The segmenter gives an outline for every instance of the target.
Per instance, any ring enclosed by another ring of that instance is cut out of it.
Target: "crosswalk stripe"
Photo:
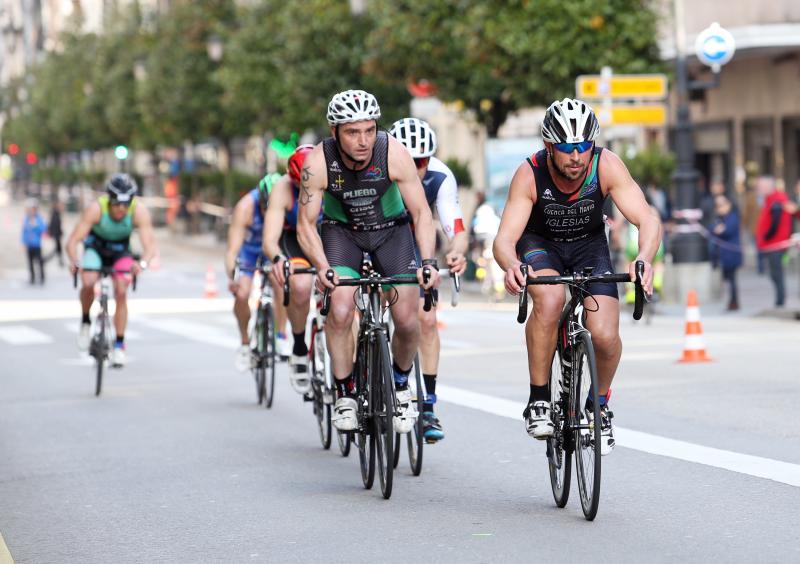
[[[6,325],[0,327],[0,339],[11,345],[21,345],[44,344],[53,342],[53,338],[43,332],[26,325]]]

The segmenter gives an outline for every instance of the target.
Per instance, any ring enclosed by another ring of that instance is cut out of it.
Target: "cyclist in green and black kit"
[[[435,234],[430,210],[412,158],[403,145],[383,131],[377,131],[380,109],[374,96],[361,90],[349,90],[335,95],[329,103],[327,117],[332,136],[316,146],[306,159],[301,176],[300,211],[298,219],[298,237],[305,254],[317,269],[319,285],[332,289],[330,311],[326,323],[326,332],[338,396],[332,421],[338,430],[354,430],[357,425],[353,375],[354,341],[351,331],[355,306],[352,288],[334,287],[338,277],[358,277],[363,253],[369,254],[377,271],[384,276],[406,275],[417,280],[427,289],[438,285],[438,273],[434,253]],[[395,326],[392,347],[399,416],[394,418],[395,431],[407,432],[412,428],[417,416],[408,387],[408,377],[419,342],[418,289],[413,286],[397,286],[397,299],[392,306],[392,316]],[[423,266],[431,265],[431,278],[423,284],[422,268],[417,262],[410,222],[412,218]],[[324,199],[324,213],[320,235],[317,230],[317,221]],[[333,283],[325,277],[331,267],[336,272]]]

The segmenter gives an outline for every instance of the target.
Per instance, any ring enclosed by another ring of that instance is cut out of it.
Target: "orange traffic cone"
[[[700,362],[708,362],[712,360],[706,353],[705,345],[700,318],[700,314],[696,291],[690,290],[688,294],[687,301],[685,332],[685,344],[682,358],[677,361],[681,363]]]
[[[215,298],[218,296],[218,292],[216,278],[216,273],[213,266],[209,264],[207,271],[205,279],[205,298]]]

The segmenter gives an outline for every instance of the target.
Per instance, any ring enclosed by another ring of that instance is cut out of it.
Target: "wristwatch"
[[[438,263],[437,259],[433,258],[428,258],[430,259],[423,259],[421,263],[423,267],[424,266],[431,266],[434,268],[438,270]]]
[[[273,257],[272,262],[273,264],[277,264],[279,262],[283,259],[282,255],[278,254]]]
[[[139,265],[142,270],[146,270],[148,267],[148,262],[145,260],[140,260],[139,263]]]

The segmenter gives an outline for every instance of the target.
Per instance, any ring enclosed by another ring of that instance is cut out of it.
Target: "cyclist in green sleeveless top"
[[[135,198],[138,186],[128,174],[115,174],[106,185],[106,193],[88,207],[68,239],[65,250],[70,261],[72,274],[81,268],[88,269],[81,273],[82,286],[80,292],[82,314],[77,346],[82,350],[88,349],[90,334],[90,321],[89,312],[94,299],[94,287],[100,275],[96,270],[102,267],[111,267],[116,270],[130,273],[117,272],[113,274],[116,309],[114,319],[116,338],[111,357],[112,364],[122,366],[125,362],[125,346],[124,337],[127,320],[127,289],[131,279],[130,274],[137,275],[146,268],[156,253],[155,239],[150,214],[146,207]],[[138,230],[143,252],[140,262],[134,261],[129,243],[131,234],[134,228]],[[83,242],[84,250],[81,262],[77,260],[77,244]]]
[[[354,339],[351,331],[355,306],[352,288],[336,287],[325,276],[330,268],[335,272],[334,282],[342,277],[357,277],[363,253],[369,254],[377,271],[384,276],[404,275],[423,283],[421,266],[431,265],[431,279],[423,284],[426,289],[438,285],[438,272],[434,255],[435,233],[430,209],[413,160],[404,146],[385,132],[377,131],[380,109],[374,96],[362,90],[348,90],[335,95],[329,103],[327,117],[332,136],[318,144],[305,160],[301,175],[300,209],[298,219],[298,239],[306,255],[318,271],[318,284],[332,289],[330,312],[326,321],[326,331],[338,396],[332,420],[338,430],[353,430],[357,424],[353,377]],[[391,341],[399,416],[394,418],[395,431],[406,433],[412,428],[417,416],[408,386],[408,378],[418,346],[420,331],[418,317],[418,288],[410,285],[397,286],[397,301],[391,306],[395,332]],[[413,225],[423,265],[416,259],[410,219]],[[317,230],[317,220],[325,200],[321,234]]]

